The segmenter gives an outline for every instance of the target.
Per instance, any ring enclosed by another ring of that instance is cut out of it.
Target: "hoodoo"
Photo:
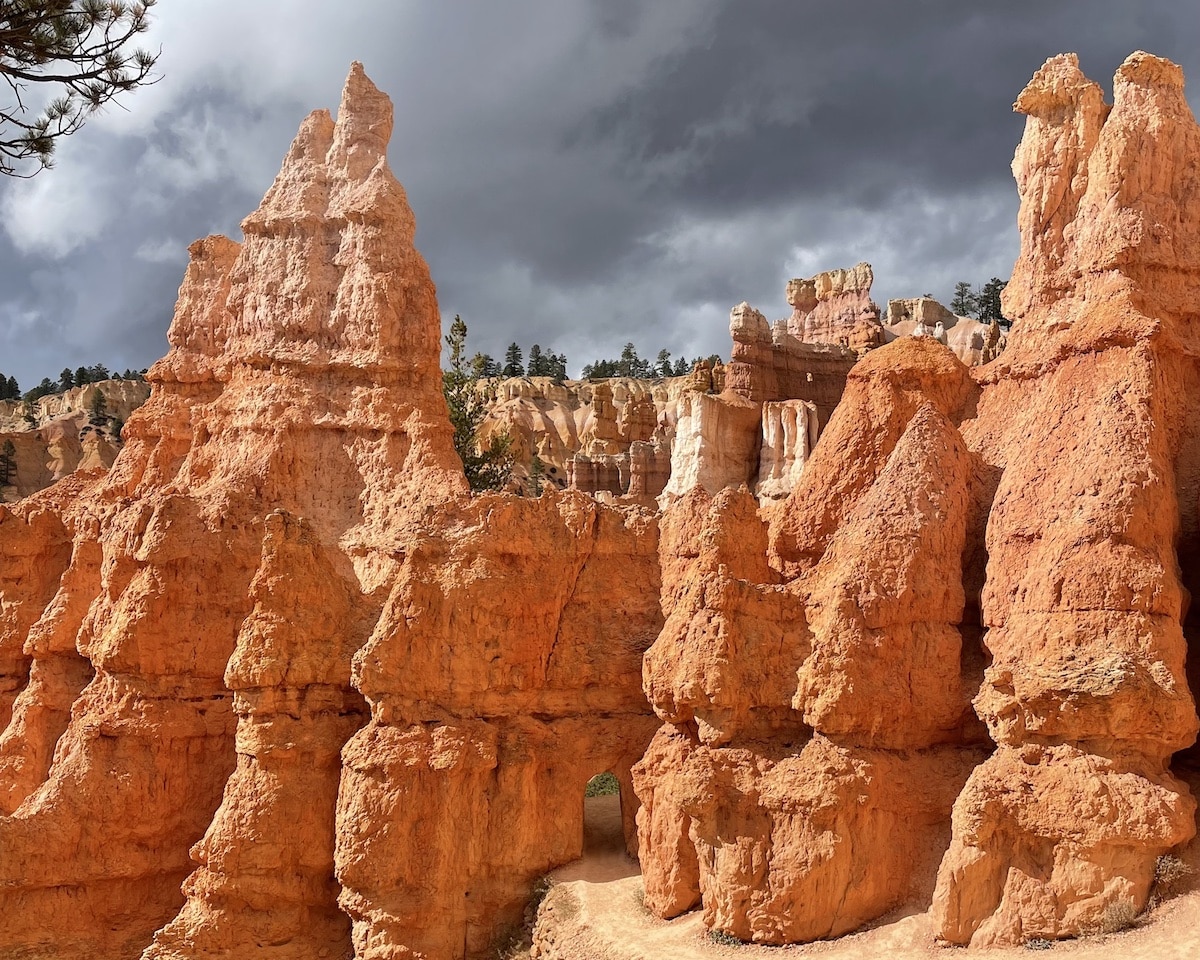
[[[1199,728],[1184,663],[1200,632],[1189,598],[1200,589],[1200,421],[1200,135],[1175,64],[1136,52],[1118,70],[1111,107],[1070,55],[1050,59],[1016,101],[1029,120],[1013,165],[1020,196],[1021,253],[1003,299],[1011,333],[950,314],[927,299],[894,301],[882,323],[866,264],[788,284],[792,316],[773,325],[746,303],[731,311],[732,359],[667,383],[501,384],[496,404],[530,457],[540,449],[560,476],[540,497],[468,492],[441,388],[438,302],[404,192],[386,164],[392,104],[354,64],[335,120],[322,110],[307,117],[241,243],[215,236],[193,243],[164,358],[149,370],[150,399],[130,416],[111,470],[97,460],[0,512],[0,955],[110,960],[237,957],[455,960],[493,956],[499,938],[519,925],[538,878],[582,854],[585,785],[597,773],[616,775],[626,847],[641,862],[647,910],[668,919],[698,908],[709,928],[748,942],[780,944],[841,936],[907,902],[930,912],[938,939],[975,948],[1085,935],[1146,907],[1158,858],[1195,835],[1196,803],[1178,768]]]
[[[1013,327],[1001,358],[970,371],[932,337],[903,338],[873,351],[852,369],[845,394],[785,503],[768,512],[770,572],[725,573],[721,588],[663,598],[668,623],[646,660],[646,688],[664,725],[636,772],[647,906],[666,917],[702,903],[708,925],[744,940],[779,943],[838,935],[912,897],[919,850],[946,848],[932,900],[937,933],[948,942],[986,945],[1075,936],[1100,929],[1115,909],[1133,915],[1147,904],[1157,857],[1194,835],[1196,803],[1168,766],[1173,755],[1194,743],[1198,718],[1184,672],[1186,603],[1198,534],[1194,488],[1198,431],[1189,412],[1197,395],[1196,304],[1200,302],[1200,134],[1183,97],[1181,71],[1167,61],[1137,52],[1118,70],[1111,109],[1071,55],[1049,60],[1015,104],[1030,118],[1013,166],[1021,195],[1022,252],[1004,299]],[[690,562],[692,582],[748,565],[701,554]],[[735,521],[728,511],[713,510],[697,522],[701,541]],[[743,534],[718,539],[739,549],[760,539],[758,520],[742,512]],[[766,597],[790,598],[792,617],[763,621]],[[738,670],[752,635],[756,671]]]

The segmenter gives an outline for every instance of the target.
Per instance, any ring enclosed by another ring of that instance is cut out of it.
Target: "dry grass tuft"
[[[1121,898],[1112,902],[1106,907],[1101,921],[1100,932],[1104,934],[1110,934],[1122,931],[1133,925],[1138,916],[1138,912],[1132,900]]]

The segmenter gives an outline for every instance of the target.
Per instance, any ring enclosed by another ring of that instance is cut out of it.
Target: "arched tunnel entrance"
[[[627,851],[622,814],[623,793],[619,778],[609,770],[595,775],[589,780],[581,798],[583,809],[581,858],[554,870],[551,877],[560,882],[579,880],[594,882],[603,882],[634,875],[639,872],[638,863]]]
[[[584,791],[583,854],[584,858],[626,853],[622,820],[620,783],[612,772],[606,771],[591,777]]]

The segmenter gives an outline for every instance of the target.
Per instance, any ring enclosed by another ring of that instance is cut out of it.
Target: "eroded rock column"
[[[1016,103],[1030,118],[1013,167],[1022,193],[1022,254],[1004,303],[1014,322],[1011,345],[985,383],[977,420],[966,431],[970,444],[1003,471],[987,526],[988,567],[982,607],[992,661],[975,704],[998,749],[974,774],[955,806],[953,843],[943,862],[934,907],[941,936],[953,942],[982,945],[1074,936],[1108,927],[1113,915],[1131,916],[1146,904],[1156,858],[1195,833],[1195,800],[1167,768],[1171,755],[1194,741],[1198,722],[1184,674],[1183,597],[1174,545],[1181,529],[1176,477],[1181,422],[1195,375],[1192,327],[1200,233],[1196,169],[1200,134],[1183,98],[1181,73],[1174,65],[1139,52],[1124,63],[1116,76],[1111,114],[1072,56],[1049,60]]]
[[[628,775],[657,725],[640,691],[641,655],[659,630],[656,520],[647,510],[607,508],[584,494],[548,492],[536,500],[490,494],[440,512],[426,537],[408,548],[402,570],[371,639],[355,658],[355,683],[371,704],[371,722],[346,745],[338,806],[337,869],[343,907],[353,920],[355,955],[371,960],[421,956],[454,958],[486,956],[503,932],[519,923],[534,880],[583,852],[583,791],[592,775],[610,770],[620,779],[627,840],[633,850],[635,800]]]
[[[664,606],[667,624],[646,658],[645,685],[656,711],[666,722],[634,776],[644,806],[640,818],[647,906],[661,916],[673,916],[701,902],[707,925],[749,942],[784,943],[841,935],[895,906],[931,880],[934,865],[921,852],[945,840],[951,804],[979,753],[962,744],[971,726],[961,679],[962,558],[966,540],[973,463],[950,417],[960,417],[974,391],[966,369],[940,343],[911,341],[877,351],[855,378],[778,522],[773,553],[801,557],[789,529],[821,537],[817,563],[785,578],[767,566],[769,531],[748,493],[723,492],[705,517],[694,497],[673,505],[664,522]],[[844,441],[872,439],[872,420],[886,418],[892,442],[865,447],[870,463],[859,465],[857,495],[837,502],[838,518],[811,486],[836,469]]]

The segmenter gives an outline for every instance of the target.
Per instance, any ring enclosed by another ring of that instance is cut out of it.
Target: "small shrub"
[[[565,922],[573,920],[580,914],[580,903],[567,887],[557,886],[554,892],[552,902],[547,906],[553,908],[556,919],[560,922]]]
[[[1177,856],[1170,854],[1166,854],[1159,857],[1156,863],[1153,885],[1154,894],[1156,899],[1163,899],[1178,892],[1180,887],[1194,874],[1194,869]]]
[[[1025,949],[1038,951],[1045,950],[1051,950],[1054,946],[1054,941],[1044,938],[1036,937],[1025,940],[1023,945]]]
[[[649,909],[646,905],[645,900],[646,893],[644,883],[639,882],[633,892],[632,897],[636,908],[640,914],[647,915],[650,913]]]
[[[610,772],[605,772],[592,777],[585,788],[585,797],[591,797],[618,794],[620,789],[619,782],[615,775]]]
[[[517,960],[528,955],[531,944],[530,940],[523,930],[511,929],[503,932],[496,937],[491,946],[491,950],[494,960]]]
[[[1128,928],[1133,924],[1137,917],[1138,913],[1132,900],[1122,898],[1113,901],[1106,907],[1101,923],[1100,932],[1107,934],[1119,932]]]
[[[718,930],[710,930],[708,934],[709,940],[713,943],[724,946],[740,946],[745,945],[743,941],[737,937],[724,931]]]

